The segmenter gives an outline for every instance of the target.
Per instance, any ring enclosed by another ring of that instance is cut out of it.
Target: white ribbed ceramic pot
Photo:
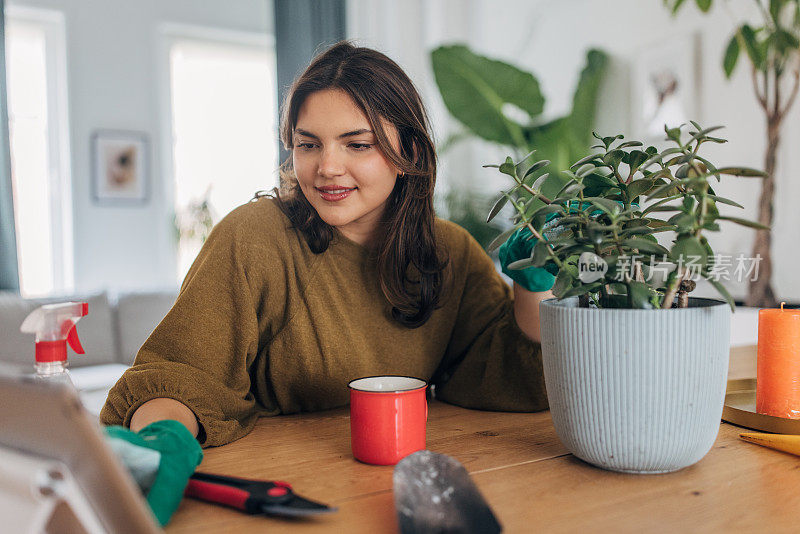
[[[544,373],[551,414],[557,435],[570,452],[582,460],[606,469],[634,473],[660,473],[674,471],[696,463],[710,450],[718,433],[726,388],[730,345],[730,309],[727,303],[715,299],[689,298],[689,307],[660,310],[579,308],[577,297],[562,300],[548,299],[540,304],[541,333]]]

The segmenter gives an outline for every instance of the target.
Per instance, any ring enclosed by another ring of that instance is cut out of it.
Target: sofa
[[[34,360],[34,340],[32,335],[20,333],[19,328],[26,315],[41,304],[81,300],[89,303],[89,314],[78,322],[77,329],[86,354],[78,355],[70,351],[70,369],[73,381],[79,390],[85,406],[92,413],[99,413],[110,388],[133,360],[139,348],[172,306],[178,293],[176,289],[159,291],[116,293],[101,292],[88,295],[72,295],[39,299],[25,299],[14,293],[0,291],[0,327],[3,333],[3,341],[0,345],[0,367],[11,367],[16,372],[32,372]],[[757,308],[738,307],[732,316],[731,347],[743,347],[757,345]]]
[[[3,341],[0,345],[0,366],[13,373],[32,373],[34,361],[34,335],[21,333],[19,328],[26,316],[37,307],[43,304],[71,301],[83,301],[88,303],[88,314],[77,323],[77,331],[85,351],[85,355],[77,355],[69,348],[69,366],[73,381],[80,392],[82,400],[90,412],[99,413],[109,389],[132,362],[139,348],[172,306],[177,295],[176,290],[114,293],[105,292],[26,299],[15,293],[0,291],[0,328],[3,333]]]

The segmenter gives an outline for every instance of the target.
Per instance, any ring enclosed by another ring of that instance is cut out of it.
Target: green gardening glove
[[[509,269],[508,265],[518,260],[530,257],[537,240],[527,227],[522,227],[513,233],[511,237],[499,247],[499,257],[503,273],[510,277],[513,281],[531,292],[542,292],[551,289],[559,268],[551,262],[544,267],[529,267],[522,269]]]
[[[132,475],[146,497],[151,509],[161,526],[165,526],[179,505],[190,477],[203,458],[202,450],[198,442],[182,423],[174,420],[163,420],[149,424],[137,433],[120,426],[112,426],[104,428],[108,443]]]
[[[558,273],[558,267],[553,262],[549,262],[543,267],[529,267],[522,269],[508,269],[508,265],[518,260],[531,257],[532,251],[538,240],[532,234],[527,227],[522,227],[513,233],[509,239],[499,247],[499,258],[503,272],[518,284],[531,292],[542,292],[551,289]],[[551,239],[556,237],[560,232],[559,228],[554,228],[560,215],[556,213],[551,213],[546,216],[542,231],[547,239]],[[578,203],[572,200],[569,205],[571,214],[573,209],[584,209],[592,204],[586,202]],[[594,217],[602,213],[601,209],[590,211],[590,216]],[[638,202],[630,204],[638,208]],[[622,202],[616,201],[621,206]]]
[[[542,292],[552,289],[559,268],[553,262],[549,262],[543,267],[529,267],[522,269],[509,269],[508,265],[516,261],[530,257],[533,249],[538,240],[532,234],[527,227],[522,227],[513,233],[509,239],[499,247],[499,255],[502,271],[519,285],[532,292]],[[560,233],[558,228],[554,228],[560,215],[556,213],[551,213],[546,216],[543,232],[548,239],[553,238]],[[590,213],[591,217],[603,213],[599,210],[595,210]],[[581,209],[584,209],[590,205],[587,201],[581,204]],[[577,203],[570,204],[572,209],[577,209]]]

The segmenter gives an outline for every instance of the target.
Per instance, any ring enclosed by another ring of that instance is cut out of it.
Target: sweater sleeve
[[[247,243],[243,231],[243,214],[248,212],[246,205],[231,213],[213,229],[185,278],[175,303],[138,352],[132,367],[126,371],[110,392],[100,417],[102,423],[128,426],[135,411],[144,403],[154,398],[165,397],[180,401],[194,412],[200,425],[199,442],[205,446],[221,445],[242,437],[252,429],[259,414],[250,385],[249,369],[257,354],[259,345],[258,317],[251,284],[258,283],[248,279]]]
[[[456,288],[462,288],[454,329],[444,357],[433,379],[436,397],[443,401],[469,408],[505,411],[540,411],[548,408],[542,366],[541,345],[529,339],[516,324],[513,309],[513,296],[510,288],[497,272],[491,259],[474,239],[465,231],[459,228],[452,249],[460,252],[451,256],[451,264],[456,272],[453,278]],[[457,294],[451,298],[459,299]]]

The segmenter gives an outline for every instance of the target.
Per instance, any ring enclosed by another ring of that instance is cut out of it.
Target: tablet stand
[[[65,464],[58,461],[41,458],[31,454],[23,453],[0,446],[0,519],[0,530],[7,532],[40,534],[38,533],[58,534],[62,533],[99,534],[107,532],[96,516],[88,500]]]

